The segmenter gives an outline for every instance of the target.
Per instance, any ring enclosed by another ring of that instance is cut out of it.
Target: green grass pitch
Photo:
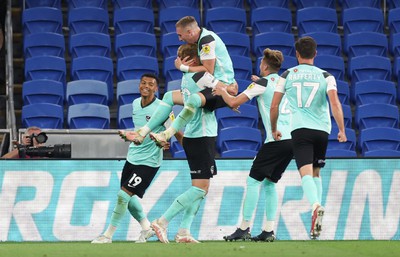
[[[205,241],[200,244],[179,244],[172,242],[169,245],[154,241],[143,244],[136,244],[132,242],[114,242],[111,244],[94,245],[89,242],[4,242],[0,243],[0,257],[112,257],[152,257],[167,256],[176,257],[180,256],[189,257],[216,257],[220,256],[235,257],[243,257],[247,256],[256,257],[260,256],[267,257],[277,256],[282,257],[288,257],[299,256],[310,257],[314,256],[321,257],[385,257],[400,256],[400,241],[276,241],[272,243],[250,242],[239,241],[235,242],[213,241]]]

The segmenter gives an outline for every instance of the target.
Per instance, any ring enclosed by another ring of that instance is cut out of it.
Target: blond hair
[[[262,61],[266,62],[267,65],[268,63],[269,69],[269,70],[273,72],[277,72],[280,70],[282,63],[284,59],[282,52],[278,50],[274,50],[267,48],[263,51],[263,56],[264,54]]]

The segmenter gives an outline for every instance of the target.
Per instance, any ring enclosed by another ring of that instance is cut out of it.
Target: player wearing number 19
[[[125,164],[122,171],[121,182],[120,181],[121,188],[117,195],[117,201],[107,230],[101,235],[92,241],[92,243],[111,243],[113,235],[125,214],[127,209],[131,214],[140,224],[142,228],[138,242],[146,242],[148,238],[154,235],[154,231],[150,228],[150,223],[143,211],[143,209],[138,199],[143,197],[145,191],[149,186],[160,167],[163,156],[163,149],[157,147],[147,136],[141,145],[130,144]],[[141,127],[146,124],[157,108],[161,101],[155,97],[155,93],[158,89],[158,78],[152,74],[144,74],[141,78],[139,86],[141,97],[134,100],[132,104],[133,110],[132,116],[135,126]],[[120,137],[125,140],[127,135],[133,131],[119,131]],[[165,125],[159,125],[154,130],[158,132],[165,130]],[[176,136],[179,141],[182,137],[182,133],[178,132]]]
[[[322,200],[322,185],[320,175],[320,170],[325,164],[325,157],[328,141],[328,137],[331,131],[331,122],[327,97],[328,96],[331,109],[339,130],[337,137],[339,142],[347,142],[344,124],[342,107],[337,94],[336,80],[331,74],[313,65],[316,54],[317,45],[314,39],[310,37],[304,37],[297,40],[295,44],[296,54],[299,65],[289,69],[282,74],[275,89],[271,105],[270,114],[272,133],[275,140],[280,140],[283,135],[277,128],[277,121],[279,113],[279,105],[285,93],[292,113],[292,126],[291,133],[293,146],[293,150],[298,170],[302,179],[302,187],[305,195],[312,207],[312,214],[310,234],[311,238],[314,239],[319,238],[322,227],[322,220],[324,213],[324,209],[321,204]]]

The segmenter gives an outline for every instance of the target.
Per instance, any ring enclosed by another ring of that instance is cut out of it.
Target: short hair
[[[317,46],[316,42],[312,37],[306,36],[301,38],[300,38],[296,41],[295,46],[296,51],[299,53],[302,58],[307,59],[311,59],[315,57]]]
[[[198,56],[198,53],[197,44],[182,44],[184,45],[180,45],[177,52],[178,57],[182,59],[186,57],[190,57],[188,58],[190,59],[194,58]]]
[[[151,73],[146,73],[141,76],[141,80],[144,78],[142,77],[147,77],[154,78],[156,81],[157,85],[159,85],[159,79],[155,74]]]
[[[31,132],[29,131],[36,130],[40,130],[41,132],[41,128],[40,128],[36,126],[31,126],[27,128],[26,129],[24,133]]]
[[[282,52],[278,50],[274,50],[267,48],[263,51],[263,56],[264,54],[262,61],[265,61],[268,65],[269,66],[271,71],[276,72],[277,72],[280,70],[282,63],[284,59]]]
[[[178,27],[182,27],[184,28],[188,26],[198,26],[196,19],[192,16],[187,16],[183,17],[179,20],[176,22],[175,26]]]

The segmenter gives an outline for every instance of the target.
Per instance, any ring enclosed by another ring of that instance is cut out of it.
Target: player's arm
[[[278,132],[277,131],[277,121],[279,114],[279,106],[283,96],[283,93],[275,91],[274,94],[271,104],[270,111],[270,117],[271,127],[272,133]],[[275,140],[277,139],[274,136]]]
[[[219,82],[217,86],[215,88],[213,92],[214,95],[218,95],[222,96],[223,99],[226,104],[230,107],[236,109],[242,104],[248,101],[249,99],[247,95],[243,93],[242,93],[235,97],[229,94],[227,90],[227,87],[223,85],[223,84]]]
[[[173,136],[175,136],[179,143],[183,146],[183,138],[184,134],[180,131],[179,131]]]
[[[331,110],[339,131],[337,136],[339,142],[346,142],[347,138],[345,133],[344,118],[342,107],[338,95],[337,96],[336,82],[333,76],[328,76],[330,77],[327,77],[328,86],[327,91],[328,96]]]

